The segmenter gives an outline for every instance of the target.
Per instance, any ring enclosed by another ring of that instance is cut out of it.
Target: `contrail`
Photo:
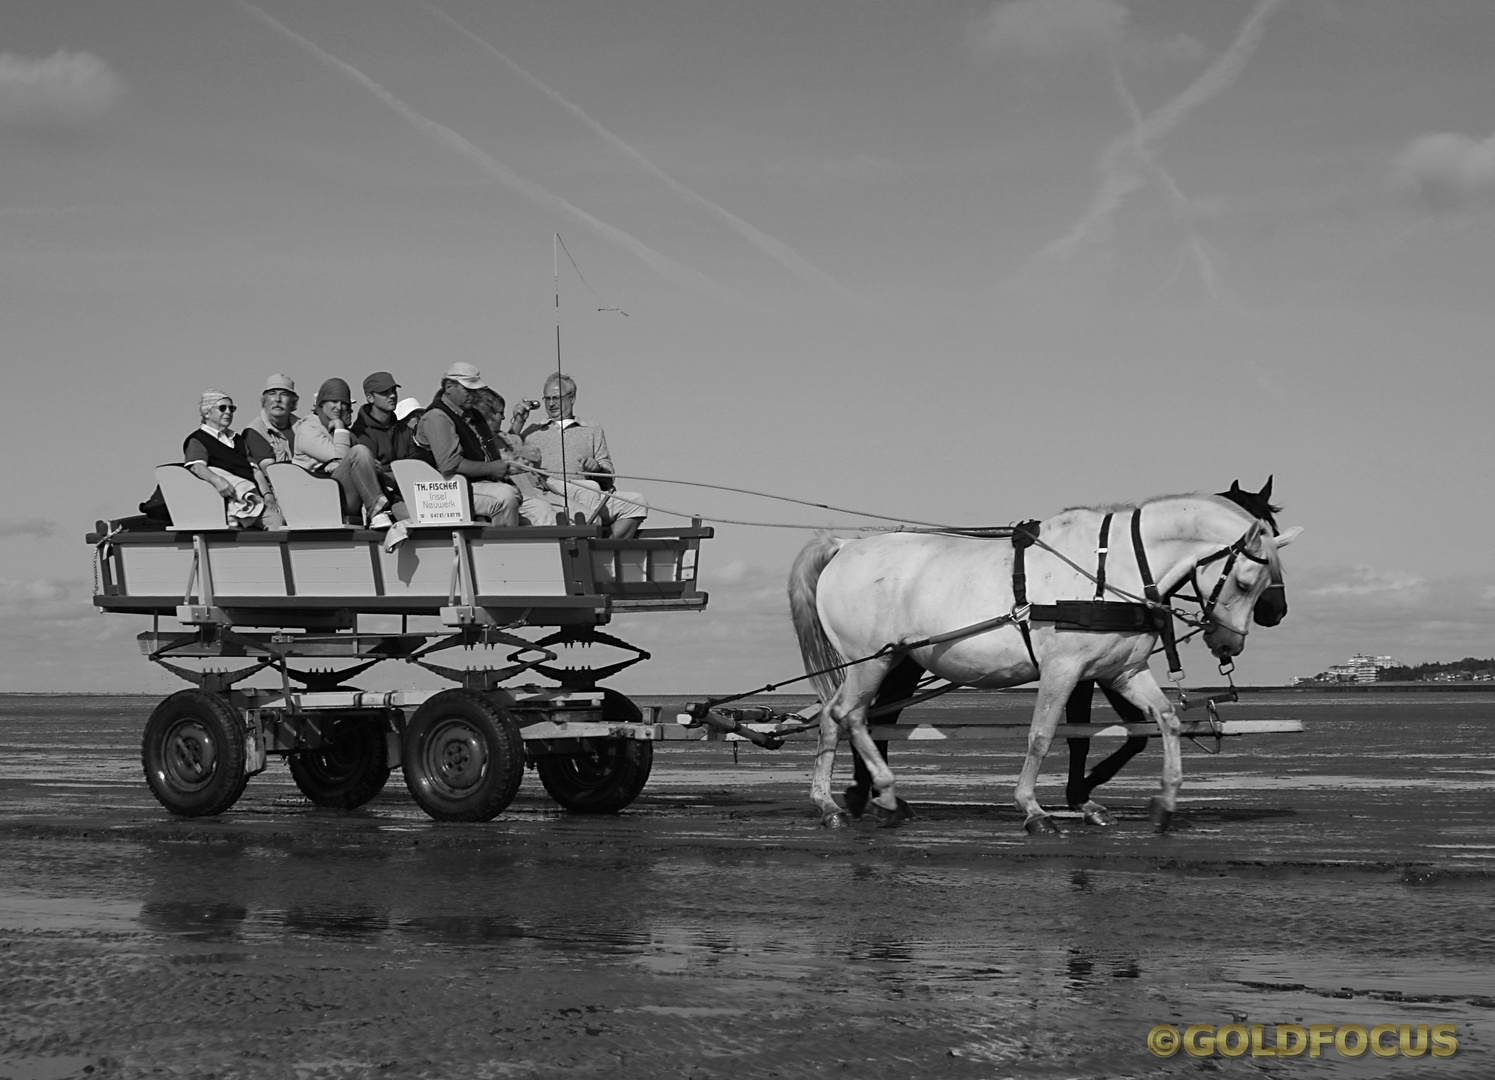
[[[679,286],[707,291],[734,302],[742,302],[737,294],[697,272],[680,265],[626,232],[599,219],[564,199],[525,179],[451,129],[419,113],[366,75],[294,31],[246,0],[234,0],[245,10],[310,53],[323,63],[357,82],[425,134],[476,164],[492,177],[546,208],[559,211],[595,230],[641,259],[663,278]]]
[[[444,11],[423,0],[416,1],[473,43],[501,61],[512,71],[588,127],[591,131],[648,173],[666,185],[671,191],[701,208],[763,252],[805,280],[823,287],[850,301],[865,305],[867,301],[841,284],[827,273],[812,265],[786,244],[768,235],[670,176],[638,151],[590,117],[583,109],[543,82],[496,47],[464,26]]]
[[[1145,122],[1135,98],[1124,83],[1119,65],[1112,63],[1112,74],[1117,91],[1134,125],[1132,149],[1138,159],[1153,172],[1170,196],[1178,210],[1203,283],[1211,298],[1218,300],[1217,277],[1213,264],[1196,231],[1188,219],[1190,204],[1175,179],[1158,161],[1147,145],[1145,137]]]
[[[1095,234],[1109,230],[1111,217],[1129,195],[1143,185],[1144,179],[1135,169],[1124,168],[1124,162],[1130,154],[1149,154],[1149,146],[1170,132],[1195,109],[1229,87],[1238,77],[1262,37],[1267,19],[1286,0],[1259,0],[1242,25],[1230,47],[1193,83],[1173,99],[1142,120],[1135,130],[1114,140],[1102,153],[1101,166],[1104,176],[1101,187],[1087,212],[1065,236],[1045,247],[1037,257],[1042,260],[1056,260],[1068,257]]]

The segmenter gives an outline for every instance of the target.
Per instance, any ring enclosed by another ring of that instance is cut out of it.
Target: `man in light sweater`
[[[601,521],[608,525],[612,538],[626,538],[635,535],[647,513],[647,505],[640,493],[612,491],[615,471],[602,426],[573,417],[577,383],[568,376],[558,373],[546,380],[543,398],[547,421],[527,426],[529,407],[522,401],[514,410],[510,431],[521,436],[525,445],[537,447],[542,453],[541,468],[546,472],[545,489],[551,504],[574,519],[579,514],[584,522]]]

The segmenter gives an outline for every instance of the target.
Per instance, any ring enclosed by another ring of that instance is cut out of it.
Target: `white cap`
[[[395,408],[394,413],[396,419],[403,420],[408,417],[411,413],[422,408],[421,403],[415,397],[409,397],[399,401]]]

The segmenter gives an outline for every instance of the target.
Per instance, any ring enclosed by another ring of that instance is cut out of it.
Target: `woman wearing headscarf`
[[[183,445],[184,462],[189,471],[214,487],[225,500],[228,525],[237,529],[264,526],[264,502],[256,481],[255,470],[249,459],[243,434],[232,431],[236,407],[230,396],[214,389],[202,393],[199,406],[200,426],[187,435]]]

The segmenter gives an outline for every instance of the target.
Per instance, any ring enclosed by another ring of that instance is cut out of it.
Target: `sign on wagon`
[[[413,482],[410,494],[410,507],[414,520],[421,525],[463,524],[470,521],[467,502],[459,479],[453,479],[424,482]]]

